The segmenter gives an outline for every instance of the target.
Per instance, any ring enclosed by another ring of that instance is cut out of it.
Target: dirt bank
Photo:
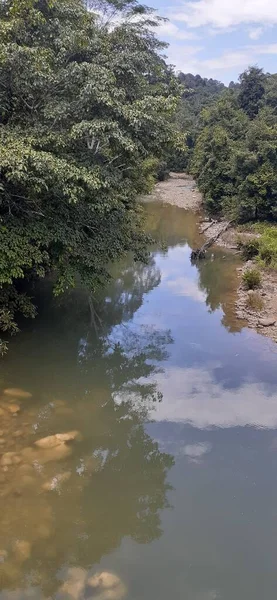
[[[261,285],[260,289],[256,291],[252,299],[253,292],[246,291],[243,282],[243,273],[250,268],[258,268],[255,263],[249,261],[238,269],[240,283],[238,289],[237,299],[235,304],[237,317],[245,321],[249,327],[277,342],[277,273],[265,270],[261,270]],[[148,199],[160,201],[168,204],[175,205],[188,210],[192,210],[200,213],[202,205],[202,196],[197,187],[195,182],[191,176],[183,173],[171,173],[168,180],[157,184],[153,193]],[[210,220],[202,215],[199,220],[199,231],[208,239],[218,235],[224,228],[227,222],[223,221]],[[223,233],[217,240],[217,245],[238,253],[238,239],[239,235],[236,228],[232,227]],[[253,233],[244,232],[242,237],[253,237]]]
[[[277,276],[276,272],[263,269],[260,270],[261,276],[261,286],[256,290],[246,291],[243,282],[243,275],[246,271],[257,267],[256,263],[252,261],[248,261],[243,267],[239,269],[240,283],[236,304],[236,313],[239,318],[245,320],[249,327],[268,337],[277,342]]]

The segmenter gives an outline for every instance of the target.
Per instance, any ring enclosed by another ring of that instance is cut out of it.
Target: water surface
[[[244,327],[234,314],[238,258],[219,249],[212,250],[206,260],[193,267],[190,262],[190,248],[200,244],[196,216],[175,206],[146,205],[148,227],[155,239],[148,265],[135,264],[130,257],[114,267],[113,281],[94,303],[96,313],[92,321],[86,293],[79,289],[62,303],[53,302],[47,286],[40,292],[40,317],[28,325],[10,345],[10,351],[0,366],[1,386],[22,388],[32,393],[32,399],[22,400],[18,417],[6,417],[7,396],[2,399],[4,410],[1,452],[20,452],[27,447],[34,448],[34,441],[48,435],[78,429],[81,439],[68,444],[69,455],[43,462],[42,454],[0,472],[0,546],[1,600],[64,598],[59,590],[71,567],[85,569],[89,575],[101,571],[116,573],[123,583],[120,593],[130,600],[216,600],[271,600],[276,594],[277,576],[277,368],[276,345]],[[29,556],[22,557],[18,551],[18,542],[28,542]],[[101,596],[101,600],[117,600],[115,591]],[[71,599],[92,597],[87,588]],[[53,485],[48,492],[44,488],[49,480]]]

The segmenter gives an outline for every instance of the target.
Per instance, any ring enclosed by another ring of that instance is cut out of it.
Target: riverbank
[[[208,219],[201,215],[203,200],[195,182],[191,176],[184,173],[171,173],[169,179],[156,185],[154,192],[151,196],[151,200],[156,200],[192,211],[199,212],[199,232],[207,239],[219,235],[216,245],[240,254],[238,241],[240,237],[249,238],[257,237],[252,232],[240,234],[233,226],[220,235],[227,222]],[[246,271],[257,267],[254,261],[249,261],[242,266],[238,268],[239,283],[235,308],[237,318],[246,322],[248,327],[254,329],[259,333],[277,342],[277,273],[271,270],[259,269],[261,274],[261,285],[253,297],[253,290],[247,291],[243,283],[243,276]]]

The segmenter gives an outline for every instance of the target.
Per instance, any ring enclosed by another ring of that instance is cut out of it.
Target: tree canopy
[[[251,67],[241,75],[237,86],[231,86],[209,107],[202,110],[200,118],[201,123],[190,163],[190,170],[197,180],[200,188],[204,195],[207,208],[213,213],[225,213],[239,221],[260,220],[268,219],[275,222],[277,215],[277,82],[276,75],[265,74],[257,67]]]
[[[17,331],[16,316],[19,311],[28,317],[35,314],[35,308],[28,296],[29,282],[50,273],[54,274],[56,295],[74,284],[78,276],[93,291],[105,281],[109,274],[109,263],[131,249],[139,259],[144,255],[146,238],[141,229],[141,217],[136,195],[149,189],[165,148],[174,144],[175,134],[172,118],[180,92],[180,86],[165,62],[162,53],[165,46],[153,35],[153,27],[157,22],[154,13],[134,0],[103,0],[84,3],[80,0],[0,0],[0,239],[2,254],[0,269],[1,300],[0,305],[0,330]]]

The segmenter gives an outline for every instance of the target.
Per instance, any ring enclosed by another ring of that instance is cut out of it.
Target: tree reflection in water
[[[43,517],[45,499],[52,516],[51,533],[47,539],[33,536],[31,558],[17,570],[3,568],[2,589],[21,584],[21,593],[27,581],[40,586],[45,594],[55,594],[58,584],[55,577],[59,568],[65,564],[90,568],[117,547],[126,535],[139,543],[148,543],[162,535],[160,511],[168,506],[167,494],[170,489],[166,476],[174,461],[171,455],[159,451],[158,445],[145,430],[149,410],[154,402],[163,400],[154,380],[167,356],[167,347],[173,342],[170,331],[143,326],[133,327],[132,318],[142,304],[143,297],[160,283],[160,273],[152,259],[148,265],[126,263],[118,266],[114,281],[104,296],[93,303],[98,322],[97,331],[91,323],[87,296],[82,292],[76,293],[66,307],[44,303],[44,314],[36,323],[35,335],[26,332],[21,334],[7,358],[4,370],[8,385],[20,386],[34,392],[33,417],[36,427],[36,439],[55,432],[77,429],[82,433],[83,441],[74,445],[72,455],[61,463],[52,465],[53,475],[70,470],[71,476],[58,492],[49,492],[41,504],[40,476],[38,472],[37,495],[38,523]],[[19,498],[12,498],[10,515],[17,511],[24,512],[24,504],[29,498],[23,494]],[[8,554],[16,533],[13,529],[14,517],[9,528],[10,540],[6,540]],[[65,401],[65,406],[55,405],[57,398]],[[26,540],[28,540],[28,517],[25,524]],[[32,522],[36,519],[32,511]],[[6,566],[11,566],[8,558]]]

